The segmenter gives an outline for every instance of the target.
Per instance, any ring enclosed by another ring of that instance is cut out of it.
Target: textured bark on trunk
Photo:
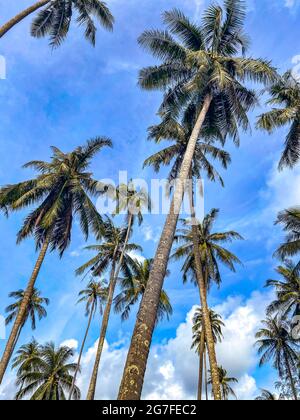
[[[43,245],[38,258],[31,277],[27,286],[22,303],[21,303],[18,314],[16,318],[13,326],[7,343],[0,363],[0,384],[1,384],[6,370],[14,349],[16,345],[16,340],[20,332],[21,327],[22,327],[30,299],[32,295],[35,284],[43,262],[47,252],[49,244],[49,240],[46,240]]]
[[[71,401],[74,390],[76,383],[77,376],[80,369],[80,366],[83,353],[85,345],[90,328],[93,315],[95,307],[95,302],[94,300],[92,306],[91,311],[89,317],[88,323],[83,341],[81,347],[77,363],[77,365],[73,378],[69,396],[69,401],[70,399]]]
[[[117,269],[115,271],[115,267],[113,267],[111,276],[109,292],[108,300],[104,311],[101,330],[99,342],[96,357],[95,363],[87,396],[87,400],[94,400],[95,396],[99,367],[102,353],[107,330],[110,315],[112,306],[115,289],[119,274],[121,269],[130,235],[132,224],[133,218],[130,214],[129,218],[127,231],[123,249],[118,263]]]
[[[219,374],[214,341],[211,323],[209,310],[207,302],[207,286],[204,277],[203,273],[203,269],[199,245],[198,229],[194,205],[193,192],[194,191],[190,191],[191,219],[192,227],[192,231],[194,254],[195,268],[197,281],[200,293],[200,295],[205,332],[205,339],[209,357],[211,372],[213,395],[215,400],[221,400],[221,390],[219,378]]]
[[[291,370],[290,364],[287,356],[285,352],[285,358],[288,371],[288,373],[291,385],[293,395],[295,400],[298,401],[298,397],[295,384]]]
[[[200,346],[199,351],[199,369],[198,388],[198,400],[202,400],[203,380],[203,370],[204,360],[205,340],[205,333],[202,324],[202,329]]]
[[[28,16],[51,1],[52,0],[43,0],[37,2],[33,5],[29,7],[17,15],[2,26],[0,28],[0,38],[2,37],[10,30],[16,25]]]
[[[211,96],[207,95],[204,101],[203,107],[198,117],[188,144],[180,171],[179,181],[175,191],[169,214],[166,221],[160,240],[147,286],[141,302],[128,354],[118,397],[119,400],[139,400],[141,397],[148,358],[154,329],[156,323],[158,306],[172,246],[184,192],[185,182],[188,178],[191,165],[197,141],[204,121],[212,100]]]
[[[206,397],[206,401],[208,401],[208,379],[207,364],[206,353],[206,349],[205,347],[204,354],[204,362],[205,378],[205,389]]]

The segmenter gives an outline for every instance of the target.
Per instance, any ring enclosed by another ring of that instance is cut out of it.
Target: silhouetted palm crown
[[[85,146],[76,148],[72,153],[65,153],[52,146],[53,156],[50,162],[38,161],[29,162],[24,166],[32,168],[40,173],[36,178],[18,184],[6,186],[0,190],[0,208],[8,213],[28,207],[37,206],[25,220],[22,228],[18,234],[18,243],[31,235],[35,235],[37,246],[39,246],[48,238],[52,248],[58,250],[61,256],[70,243],[74,216],[78,216],[81,229],[87,239],[91,228],[96,235],[100,235],[103,227],[102,218],[98,213],[90,197],[98,194],[97,182],[87,170],[93,157],[104,147],[112,145],[111,140],[104,138],[97,138],[88,142]]]
[[[200,350],[201,338],[203,331],[203,313],[202,308],[197,308],[193,318],[193,337],[192,348],[196,348],[198,352]],[[222,341],[223,336],[222,329],[225,325],[222,320],[221,316],[211,309],[209,313],[210,315],[210,319],[214,341],[216,343]]]
[[[90,314],[93,307],[93,315],[99,310],[102,315],[102,309],[107,299],[108,293],[108,289],[107,285],[102,282],[98,282],[91,280],[88,284],[86,288],[79,292],[79,296],[78,303],[85,302],[86,304],[86,317]]]
[[[300,207],[294,207],[296,208],[291,208],[282,212],[278,214],[277,224],[282,225],[284,230],[287,234],[286,238],[286,242],[280,246],[275,255],[280,258],[284,260],[288,257],[294,257],[300,253]],[[300,262],[296,268],[299,269],[300,267]]]
[[[113,29],[114,19],[110,11],[105,2],[98,0],[55,0],[52,1],[42,9],[32,23],[31,32],[32,36],[37,37],[42,37],[49,36],[51,46],[56,47],[60,45],[67,35],[69,30],[72,19],[76,13],[76,20],[79,25],[85,27],[85,38],[95,46],[97,29],[94,20],[94,18],[106,29],[111,31]]]

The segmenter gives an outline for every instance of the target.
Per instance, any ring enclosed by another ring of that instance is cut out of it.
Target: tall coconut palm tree
[[[71,388],[69,396],[69,400],[71,400],[76,382],[77,377],[80,367],[82,357],[85,345],[91,325],[92,319],[99,310],[99,314],[102,315],[103,311],[102,309],[107,300],[108,293],[108,289],[103,281],[98,282],[91,280],[85,289],[79,292],[79,298],[78,303],[85,302],[86,306],[85,305],[86,312],[85,314],[88,318],[88,322],[87,326],[80,350],[76,369],[74,374]]]
[[[69,363],[69,361],[73,356],[73,350],[67,347],[61,347],[56,349],[54,343],[49,343],[41,347],[39,356],[34,362],[30,369],[21,373],[18,378],[17,384],[23,383],[23,389],[19,391],[16,397],[18,400],[30,396],[30,400],[66,400],[66,396],[65,393],[70,390],[73,378],[73,374],[76,369],[76,363]],[[80,391],[76,386],[74,389],[73,396],[76,400],[80,399]]]
[[[95,46],[97,28],[94,21],[95,18],[101,26],[110,31],[113,29],[114,19],[106,3],[100,0],[41,0],[22,11],[13,18],[0,27],[0,38],[2,37],[16,25],[28,16],[40,9],[37,15],[33,20],[31,28],[31,34],[35,37],[41,37],[50,36],[50,45],[53,47],[58,47],[66,37],[69,31],[72,18],[77,13],[77,24],[85,27],[85,38]]]
[[[17,342],[20,334],[24,326],[29,318],[31,322],[31,326],[32,330],[36,330],[36,315],[39,320],[46,317],[47,313],[44,305],[48,306],[50,302],[48,298],[44,298],[41,296],[41,292],[34,288],[29,302],[25,316],[17,337],[16,342]],[[6,307],[5,312],[8,314],[6,318],[6,325],[8,325],[15,320],[18,314],[19,310],[24,298],[25,293],[22,289],[10,293],[8,297],[15,298],[16,302]]]
[[[228,374],[226,370],[221,366],[218,368],[219,374],[219,380],[221,385],[222,395],[222,400],[226,401],[231,396],[237,399],[237,397],[233,389],[230,385],[230,383],[238,383],[238,381],[236,378],[227,376]],[[212,377],[210,376],[209,380],[209,384],[212,384]]]
[[[71,240],[71,235],[74,218],[78,217],[83,235],[87,238],[91,230],[98,236],[102,231],[103,222],[90,197],[98,195],[98,182],[92,178],[92,174],[87,171],[93,157],[105,147],[113,145],[108,138],[97,138],[87,142],[85,146],[78,147],[70,153],[64,153],[56,147],[52,147],[53,156],[50,162],[38,161],[29,162],[24,166],[35,169],[39,174],[33,179],[13,185],[9,185],[0,189],[0,211],[3,210],[7,214],[29,207],[37,206],[26,218],[17,238],[18,243],[30,236],[35,237],[37,247],[40,251],[36,264],[24,294],[24,298],[21,304],[5,349],[0,365],[0,383],[1,383],[12,353],[21,326],[40,270],[48,249],[57,250],[62,257]]]
[[[300,304],[300,281],[299,272],[296,268],[295,264],[291,261],[286,260],[284,266],[279,266],[276,270],[278,274],[282,277],[282,280],[268,280],[265,287],[274,287],[276,292],[276,300],[270,304],[267,310],[267,314],[271,315],[278,312],[283,316],[293,315],[296,311]]]
[[[256,398],[256,400],[261,401],[277,401],[278,399],[278,398],[275,394],[270,392],[270,391],[263,389],[261,391],[261,395]]]
[[[294,373],[297,369],[299,361],[299,340],[296,340],[291,334],[289,326],[285,320],[277,315],[273,318],[269,317],[264,321],[262,321],[264,327],[257,332],[256,336],[257,340],[256,344],[258,347],[258,351],[261,356],[260,363],[260,367],[272,360],[274,368],[278,371],[280,378],[287,376],[289,379],[294,399],[298,401],[298,397],[294,380]]]
[[[136,261],[134,266],[132,267],[130,276],[123,278],[120,283],[122,292],[116,296],[114,300],[115,306],[115,310],[117,313],[121,313],[122,320],[127,320],[129,316],[131,309],[139,300],[142,297],[147,285],[153,261],[152,259],[145,259],[143,262]],[[158,321],[164,319],[164,317],[169,318],[173,311],[169,298],[166,292],[162,290],[157,314],[158,318]]]
[[[197,104],[197,118],[186,149],[180,172],[179,180],[176,190],[157,250],[147,288],[144,294],[129,350],[118,399],[139,399],[141,395],[150,346],[155,325],[159,300],[170,254],[184,192],[184,185],[189,176],[196,145],[205,119],[210,109],[215,109],[217,114],[215,120],[219,122],[219,127],[231,132],[232,136],[237,136],[237,126],[248,127],[247,111],[257,102],[253,91],[249,91],[243,84],[246,79],[256,82],[268,83],[275,80],[276,73],[269,63],[262,60],[242,57],[238,54],[247,48],[247,39],[244,34],[245,2],[240,0],[224,0],[224,8],[214,5],[210,6],[204,14],[201,26],[192,23],[178,9],[164,14],[169,31],[147,31],[139,39],[140,44],[152,52],[154,56],[162,60],[162,64],[144,69],[140,72],[140,86],[147,90],[162,89],[165,93],[164,100],[160,110],[161,115],[176,115],[190,103]],[[215,400],[221,399],[221,392],[218,382],[218,374],[212,334],[209,324],[209,315],[203,279],[201,279],[201,295],[208,338]]]
[[[193,319],[193,336],[192,349],[196,348],[195,349],[199,356],[199,366],[198,389],[198,400],[202,400],[203,377],[203,373],[204,363],[206,360],[206,354],[207,348],[206,343],[205,332],[203,326],[203,312],[200,307],[196,309]],[[223,336],[222,329],[225,325],[222,320],[221,316],[212,310],[210,310],[210,323],[211,323],[214,340],[215,343],[222,341]],[[207,396],[207,383],[205,380],[206,398]],[[206,371],[205,372],[205,376],[207,376]]]
[[[259,116],[258,127],[266,130],[271,134],[276,128],[280,128],[287,125],[290,127],[285,142],[285,147],[279,165],[279,169],[283,169],[285,167],[294,167],[300,158],[300,85],[299,81],[295,79],[290,71],[287,72],[268,89],[271,98],[267,104],[273,106],[272,110]]]
[[[105,228],[103,234],[103,242],[100,244],[86,247],[87,250],[96,251],[97,255],[87,262],[76,271],[77,275],[81,275],[87,270],[91,270],[94,277],[99,277],[110,267],[110,277],[107,301],[104,312],[102,322],[98,346],[93,370],[88,391],[87,400],[93,400],[95,396],[99,367],[104,344],[112,306],[113,300],[118,279],[116,272],[122,253],[124,254],[121,266],[121,272],[123,276],[130,276],[130,267],[134,266],[134,261],[129,254],[134,251],[142,251],[141,247],[133,243],[128,243],[127,237],[128,233],[128,229],[127,225],[121,228],[115,226],[112,220],[107,217],[105,224]],[[126,242],[126,248],[124,253],[124,246]]]
[[[41,347],[35,339],[33,338],[29,343],[22,346],[17,352],[15,357],[12,362],[12,369],[17,369],[17,377],[19,378],[26,372],[37,370],[40,358]],[[22,390],[25,383],[21,380],[19,384],[20,388],[16,398],[17,400],[19,394]]]
[[[275,256],[283,260],[289,257],[294,257],[300,253],[300,207],[294,207],[279,213],[276,223],[282,225],[284,230],[287,234],[286,238],[286,242],[279,247],[275,254]],[[300,261],[294,269],[300,269]]]

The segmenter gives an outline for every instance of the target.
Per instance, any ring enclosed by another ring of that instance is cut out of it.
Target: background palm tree
[[[300,253],[300,207],[294,207],[279,213],[276,223],[283,226],[283,230],[287,233],[286,238],[286,242],[279,247],[275,254],[278,257],[283,260],[289,257],[294,257]],[[300,269],[300,262],[296,265],[295,269]]]
[[[67,347],[61,347],[56,349],[54,343],[49,343],[44,346],[41,346],[39,355],[29,369],[21,372],[18,378],[17,384],[23,383],[23,388],[18,393],[16,398],[19,399],[30,396],[30,400],[65,400],[66,398],[65,392],[70,390],[73,377],[72,375],[76,368],[76,363],[69,363],[69,361],[73,356],[73,350]],[[73,394],[74,399],[80,399],[80,390],[75,386]]]
[[[147,259],[142,262],[136,260],[134,266],[132,267],[130,276],[124,278],[120,280],[121,293],[116,296],[114,300],[115,306],[115,310],[117,313],[121,313],[122,320],[127,320],[129,316],[131,309],[139,300],[142,297],[147,285],[153,261],[152,259]],[[168,320],[173,312],[169,298],[166,292],[162,289],[157,316],[157,321],[162,321],[165,316]]]
[[[0,207],[6,214],[29,207],[36,206],[25,220],[23,225],[18,234],[18,243],[30,236],[34,236],[40,253],[24,294],[24,298],[20,307],[0,363],[0,383],[1,383],[13,351],[20,328],[23,322],[34,287],[43,262],[49,247],[53,250],[58,250],[61,257],[70,243],[73,223],[76,216],[79,218],[81,231],[87,239],[91,230],[97,235],[101,234],[103,227],[103,222],[90,197],[99,195],[98,182],[92,178],[92,174],[87,171],[94,156],[105,147],[113,145],[108,138],[96,138],[87,142],[86,146],[78,147],[70,153],[65,153],[52,146],[53,156],[50,162],[38,161],[29,162],[24,166],[35,169],[39,174],[33,179],[13,185],[9,185],[0,189]]]
[[[155,325],[159,300],[170,254],[184,192],[184,184],[189,176],[196,145],[207,114],[212,106],[217,112],[215,120],[219,120],[220,127],[225,127],[225,132],[231,132],[232,136],[237,136],[237,126],[248,127],[247,111],[257,102],[254,93],[243,86],[245,80],[267,83],[274,81],[276,74],[267,62],[239,56],[240,51],[245,52],[248,43],[244,33],[245,2],[238,0],[224,0],[224,8],[214,5],[209,7],[204,14],[201,27],[192,23],[178,9],[165,13],[164,18],[170,32],[166,31],[146,31],[139,39],[140,44],[149,50],[156,57],[162,60],[162,64],[144,69],[140,72],[140,86],[148,90],[161,89],[166,93],[160,111],[161,115],[178,115],[182,109],[192,103],[197,105],[197,118],[183,158],[178,184],[158,247],[147,287],[141,303],[139,314],[134,331],[119,392],[119,399],[139,399],[141,395],[151,341]],[[204,279],[201,280],[201,295],[208,338],[210,364],[212,369],[214,396],[217,400],[221,398],[216,359],[213,349],[213,339],[209,323],[209,313],[205,300]],[[129,369],[134,364],[138,369]],[[177,40],[171,35],[177,35]]]
[[[256,398],[256,400],[269,401],[277,401],[278,399],[278,397],[274,394],[267,390],[263,389],[261,391],[261,395]]]
[[[79,292],[79,298],[78,303],[83,302],[87,305],[85,306],[86,312],[85,314],[88,318],[88,322],[87,326],[80,350],[76,369],[75,371],[69,396],[69,400],[71,400],[76,382],[78,372],[79,372],[83,352],[90,328],[92,320],[98,309],[101,316],[103,312],[101,307],[106,303],[108,294],[108,289],[103,281],[98,282],[91,280],[88,284],[86,289]]]
[[[97,255],[82,266],[76,271],[77,275],[81,275],[87,270],[92,271],[94,277],[101,276],[110,267],[110,277],[107,301],[104,312],[95,362],[91,378],[87,399],[92,401],[95,396],[99,367],[105,339],[111,311],[115,290],[118,279],[116,275],[116,270],[121,260],[120,270],[123,276],[130,276],[130,267],[134,266],[134,261],[129,254],[134,251],[141,251],[142,249],[139,245],[132,243],[128,243],[128,225],[121,228],[114,225],[113,221],[107,217],[103,234],[103,242],[100,244],[86,247],[85,249],[97,252]],[[121,261],[122,254],[123,257]]]
[[[203,368],[205,368],[205,381],[206,399],[208,399],[207,384],[208,386],[207,380],[206,357],[207,346],[206,343],[203,319],[203,313],[202,308],[198,307],[195,312],[193,319],[193,336],[192,349],[195,348],[199,356],[199,366],[198,389],[198,400],[202,400],[203,376]],[[222,320],[221,316],[212,310],[210,308],[210,323],[211,323],[214,340],[215,343],[222,341],[223,336],[222,329],[225,325]]]
[[[268,105],[274,106],[272,110],[259,116],[258,127],[266,130],[271,134],[275,129],[287,125],[291,126],[285,142],[285,148],[279,164],[279,168],[282,169],[285,167],[294,167],[300,158],[300,83],[295,79],[290,71],[287,72],[268,89],[271,98],[268,102]]]
[[[295,264],[291,261],[286,261],[284,266],[279,266],[276,270],[278,274],[282,277],[282,280],[268,280],[265,287],[274,287],[276,292],[276,300],[271,303],[267,309],[267,314],[271,315],[278,312],[284,317],[295,313],[300,304],[300,281],[299,272],[296,268]]]
[[[41,37],[50,36],[50,46],[55,47],[60,45],[67,35],[71,24],[72,17],[77,13],[77,24],[85,27],[85,36],[94,46],[96,41],[96,33],[97,29],[94,20],[96,18],[100,25],[106,29],[111,31],[113,29],[114,19],[110,11],[105,2],[98,0],[42,0],[35,3],[15,16],[0,28],[0,38],[3,36],[16,25],[28,16],[38,10],[41,9],[37,15],[33,20],[31,30],[32,37]]]
[[[227,376],[228,374],[226,370],[222,367],[222,366],[218,368],[219,374],[219,380],[221,385],[222,395],[222,400],[228,400],[230,396],[232,396],[236,399],[238,398],[237,397],[233,389],[230,385],[230,383],[238,383],[238,381],[236,378]],[[212,384],[212,377],[210,376],[209,380],[209,384]]]
[[[39,320],[46,317],[47,313],[44,305],[48,306],[50,302],[48,298],[44,298],[41,296],[41,292],[34,288],[27,308],[27,311],[24,317],[23,323],[20,328],[16,341],[17,342],[20,334],[24,326],[29,318],[31,322],[31,326],[32,330],[36,330],[36,315]],[[25,292],[21,289],[10,293],[8,297],[15,298],[16,302],[6,307],[5,312],[8,314],[6,318],[6,325],[9,325],[17,316],[21,305],[23,301]]]
[[[293,398],[298,401],[298,398],[293,376],[297,369],[299,361],[299,341],[294,338],[290,332],[289,326],[285,320],[279,316],[272,317],[274,318],[269,317],[264,321],[262,321],[264,327],[257,332],[256,336],[257,340],[256,344],[258,347],[258,352],[261,356],[260,363],[260,367],[272,360],[274,368],[278,371],[280,378],[288,377],[293,393]]]

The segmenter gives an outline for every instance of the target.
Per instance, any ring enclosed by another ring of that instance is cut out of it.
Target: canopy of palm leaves
[[[66,37],[69,30],[72,18],[76,13],[77,15],[76,22],[85,28],[85,38],[95,46],[97,29],[94,20],[95,17],[100,24],[100,25],[106,29],[111,31],[113,29],[114,19],[110,11],[105,2],[98,0],[51,0],[37,15],[32,22],[31,33],[33,37],[41,37],[50,36],[50,44],[53,48],[59,46]]]
[[[235,397],[233,398],[237,399],[237,397],[233,389],[230,384],[233,383],[238,383],[238,381],[236,378],[227,376],[228,374],[226,370],[222,367],[220,366],[219,368],[218,366],[220,384],[221,384],[222,395],[222,399],[224,400],[228,400],[230,396]],[[212,385],[212,379],[210,376],[208,383]]]
[[[299,341],[294,338],[290,331],[290,327],[284,319],[277,315],[274,317],[269,317],[261,323],[265,326],[257,332],[256,336],[257,340],[256,344],[258,347],[258,352],[261,357],[260,362],[260,367],[269,362],[273,362],[273,367],[278,371],[280,377],[285,377],[288,369],[292,372],[296,372],[299,361],[299,352],[300,350]]]
[[[14,369],[18,368],[17,372],[17,376],[20,377],[26,372],[32,371],[36,370],[39,363],[41,347],[35,339],[32,339],[29,343],[22,346],[20,348],[17,352],[15,357],[12,362],[12,368]]]
[[[256,398],[256,400],[267,401],[274,401],[278,400],[277,396],[269,391],[267,390],[262,389],[261,395]]]
[[[300,83],[293,76],[291,72],[287,72],[267,90],[271,96],[271,98],[268,102],[269,105],[273,106],[272,110],[260,116],[258,122],[258,127],[262,128],[271,133],[277,128],[287,125],[289,125],[290,129],[285,142],[285,148],[279,164],[279,168],[282,169],[287,166],[292,168],[299,161],[300,157]]]
[[[252,90],[247,89],[243,84],[246,80],[268,84],[276,80],[277,75],[270,63],[261,59],[246,58],[244,55],[250,42],[244,32],[245,8],[245,0],[225,0],[223,8],[215,4],[208,7],[204,13],[201,26],[192,22],[180,11],[175,9],[164,14],[164,21],[168,30],[151,30],[144,32],[138,42],[155,57],[163,62],[159,65],[144,68],[140,73],[140,84],[142,88],[149,90],[160,89],[165,92],[164,99],[160,109],[160,114],[164,116],[169,115],[176,116],[185,108],[194,103],[197,116],[206,96],[211,94],[212,100],[209,111],[211,120],[209,125],[216,128],[224,136],[229,135],[238,143],[238,126],[248,129],[249,125],[247,113],[257,102],[255,94]]]
[[[238,233],[233,231],[223,232],[213,232],[213,228],[217,217],[220,211],[214,208],[210,213],[206,215],[202,223],[198,223],[199,243],[203,268],[207,275],[207,287],[209,288],[212,281],[219,285],[221,284],[221,276],[219,268],[219,262],[231,270],[235,272],[235,264],[239,264],[240,260],[232,253],[221,245],[221,244],[243,239]],[[189,277],[194,281],[196,281],[195,275],[194,254],[192,229],[188,220],[182,220],[183,228],[178,229],[175,238],[175,243],[181,243],[175,251],[171,258],[175,260],[185,259],[182,269],[184,281],[185,283]]]
[[[193,319],[193,338],[192,347],[199,351],[201,342],[201,338],[203,329],[203,315],[202,308],[198,307],[196,310]],[[222,320],[222,317],[214,311],[210,309],[210,320],[212,328],[213,336],[215,344],[222,341],[223,336],[222,329],[225,325]]]
[[[152,166],[157,173],[161,168],[161,166],[168,166],[173,162],[169,176],[169,182],[175,180],[179,174],[181,166],[196,118],[196,106],[191,106],[186,110],[181,123],[170,116],[165,117],[160,124],[149,128],[149,139],[153,139],[158,143],[163,140],[174,141],[175,143],[154,154],[145,160],[144,166]],[[216,133],[217,130],[207,124],[211,123],[207,120],[201,133],[201,139],[197,143],[194,155],[192,172],[193,176],[199,179],[203,171],[208,178],[212,181],[219,180],[223,186],[223,180],[208,158],[208,156],[219,161],[225,169],[231,161],[230,156],[227,152],[213,145],[213,142],[222,136]]]
[[[120,285],[122,292],[114,298],[115,307],[115,311],[122,314],[121,316],[123,320],[128,319],[130,313],[131,307],[135,305],[143,295],[147,285],[153,261],[152,259],[144,260],[146,261],[140,262],[136,260],[131,269],[131,275],[122,279]],[[158,321],[163,319],[164,317],[169,318],[173,311],[169,298],[166,292],[162,289],[157,315]]]
[[[275,255],[280,258],[284,260],[288,257],[294,257],[300,253],[300,207],[294,207],[279,213],[278,218],[276,223],[282,225],[284,230],[287,234],[286,238],[286,242],[280,246]],[[300,263],[296,267],[298,270],[300,267]]]
[[[73,356],[73,350],[67,347],[61,347],[56,349],[53,342],[39,348],[39,355],[32,364],[30,368],[20,371],[18,378],[17,385],[23,385],[16,398],[21,399],[29,396],[31,400],[65,400],[66,396],[65,393],[70,390],[73,378],[72,374],[76,368],[76,363],[69,363],[69,361]],[[80,390],[75,386],[73,395],[75,400],[80,398]]]
[[[83,274],[87,269],[92,273],[94,277],[100,277],[109,267],[113,260],[119,261],[124,247],[127,231],[127,226],[121,227],[117,227],[110,218],[107,217],[104,222],[104,226],[101,244],[89,246],[84,249],[94,251],[98,254],[76,270],[76,274],[79,275]],[[138,251],[142,251],[142,248],[138,245],[134,243],[127,243],[125,253],[122,264],[121,271],[124,276],[130,276],[130,268],[134,266],[135,262],[130,255],[131,252]]]
[[[78,303],[85,302],[86,304],[86,317],[90,314],[93,307],[93,316],[97,311],[99,306],[100,315],[102,313],[103,305],[106,303],[108,295],[108,289],[107,285],[102,282],[98,282],[91,280],[88,284],[86,288],[79,292],[79,296]]]
[[[40,320],[48,315],[44,306],[45,305],[49,306],[49,299],[41,297],[41,292],[35,288],[30,298],[30,301],[28,306],[26,315],[24,319],[25,324],[29,318],[31,322],[31,327],[34,331],[36,328],[36,316]],[[16,302],[6,307],[5,312],[8,314],[6,318],[6,325],[12,322],[16,317],[19,311],[19,309],[24,297],[24,289],[9,293],[9,297],[14,298]]]
[[[52,250],[57,249],[62,257],[71,240],[71,233],[74,216],[78,216],[81,229],[87,239],[91,228],[96,235],[102,234],[103,222],[89,196],[98,196],[97,181],[92,178],[92,174],[87,171],[93,157],[103,148],[112,144],[108,138],[97,138],[87,142],[85,146],[76,148],[72,153],[65,153],[52,146],[53,156],[50,162],[38,161],[33,161],[26,164],[24,168],[32,168],[39,172],[36,178],[13,185],[9,185],[0,189],[0,208],[7,213],[36,205],[36,207],[25,220],[23,226],[18,234],[18,242],[34,234],[38,248],[43,243],[46,237],[50,240]]]
[[[274,287],[276,292],[276,300],[270,304],[267,310],[267,314],[272,314],[279,311],[283,316],[286,316],[295,313],[297,309],[300,305],[300,281],[299,272],[296,268],[295,264],[290,261],[286,261],[284,266],[279,266],[276,271],[282,278],[282,280],[268,280],[266,284],[267,287]]]

